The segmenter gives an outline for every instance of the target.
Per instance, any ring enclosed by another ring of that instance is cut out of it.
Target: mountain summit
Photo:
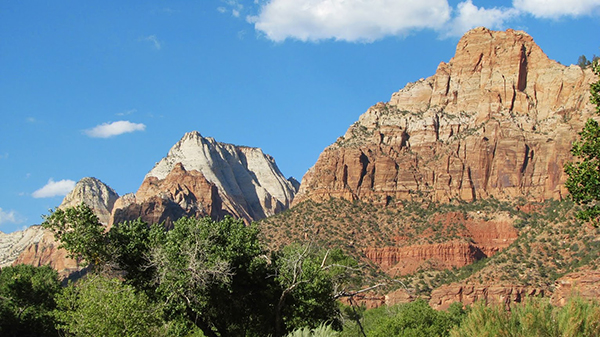
[[[167,155],[147,174],[143,183],[135,195],[126,195],[117,202],[113,213],[115,222],[140,217],[149,222],[172,221],[182,216],[211,216],[217,218],[228,215],[243,219],[248,222],[272,215],[289,207],[296,191],[292,183],[283,177],[272,157],[263,153],[261,149],[217,142],[212,138],[204,138],[197,130],[186,134],[170,150]]]
[[[308,199],[320,201],[335,197],[386,204],[403,200],[428,200],[440,202],[455,200],[471,201],[476,199],[492,197],[502,200],[523,196],[531,200],[560,198],[565,195],[563,166],[571,157],[569,150],[584,122],[593,110],[589,101],[589,84],[595,77],[590,69],[562,65],[549,59],[527,33],[515,30],[499,31],[477,28],[466,33],[458,43],[455,56],[447,63],[441,62],[433,76],[411,83],[393,95],[388,103],[378,103],[361,116],[338,141],[325,149],[314,166],[305,175],[294,204]]]

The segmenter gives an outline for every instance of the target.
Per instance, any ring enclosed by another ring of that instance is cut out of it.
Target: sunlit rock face
[[[140,188],[135,195],[130,195],[118,202],[113,212],[113,222],[140,217],[149,222],[173,221],[182,216],[208,216],[219,218],[228,215],[243,219],[248,222],[266,217],[287,209],[290,205],[296,191],[293,182],[284,178],[272,157],[263,153],[260,149],[217,142],[211,138],[204,138],[197,132],[191,132],[186,134],[146,176]]]
[[[413,83],[393,94],[389,102],[376,104],[360,117],[337,142],[325,149],[316,163],[305,175],[294,203],[309,199],[320,201],[333,197],[374,202],[384,204],[405,199],[423,199],[444,202],[492,197],[503,200],[521,196],[537,200],[565,196],[563,164],[571,159],[570,148],[585,120],[593,111],[589,98],[589,83],[596,79],[590,69],[583,70],[577,66],[564,66],[548,58],[527,33],[511,30],[501,32],[478,28],[467,32],[458,43],[455,56],[447,63],[442,62],[433,76]]]

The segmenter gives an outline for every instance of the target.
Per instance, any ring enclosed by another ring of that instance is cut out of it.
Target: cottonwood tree
[[[568,177],[565,185],[576,203],[581,205],[585,208],[578,213],[578,217],[583,220],[592,222],[597,226],[599,222],[600,212],[600,124],[594,119],[590,117],[587,121],[583,129],[579,134],[581,138],[573,143],[571,152],[577,160],[576,162],[570,162],[566,164],[564,169]],[[590,85],[590,100],[596,107],[596,113],[600,115],[600,79]],[[600,64],[597,60],[593,66],[593,70],[596,75],[600,76]]]
[[[5,266],[0,271],[0,336],[58,336],[58,332],[54,326],[54,317],[52,313],[56,306],[54,297],[59,293],[61,288],[58,273],[49,266],[35,267],[28,265]]]

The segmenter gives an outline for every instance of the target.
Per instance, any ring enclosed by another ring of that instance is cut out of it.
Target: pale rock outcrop
[[[118,202],[113,212],[114,222],[140,217],[148,222],[165,221],[169,223],[182,216],[209,216],[216,218],[228,215],[243,219],[247,222],[264,218],[284,210],[289,207],[297,189],[291,180],[285,179],[277,167],[273,158],[263,153],[260,149],[217,142],[212,138],[204,138],[197,131],[186,133],[181,140],[171,148],[169,152],[146,176],[140,188],[134,196],[128,196],[128,201]]]
[[[67,277],[73,273],[83,269],[74,259],[67,258],[67,253],[63,248],[58,249],[59,243],[55,241],[53,233],[39,226],[33,226],[25,230],[35,234],[28,236],[23,236],[21,243],[12,247],[10,251],[14,252],[19,254],[12,254],[12,260],[7,260],[5,264],[18,264],[22,263],[29,264],[36,266],[49,265],[56,269],[62,277]],[[110,223],[112,209],[114,204],[118,198],[118,194],[111,188],[96,178],[87,177],[80,180],[73,189],[63,200],[59,208],[62,209],[79,205],[83,203],[89,206],[102,224],[107,225]],[[0,253],[4,250],[0,247]]]
[[[31,245],[40,242],[43,236],[45,231],[40,225],[36,226],[31,226],[24,230],[18,231],[8,234],[0,232],[0,268],[11,265],[24,250]]]
[[[96,178],[90,177],[86,177],[78,181],[73,190],[65,196],[59,208],[62,209],[79,205],[83,202],[90,207],[98,218],[100,222],[106,225],[110,222],[111,215],[114,204],[119,197],[119,196],[113,189]]]
[[[589,83],[596,79],[591,70],[573,66],[567,67],[549,59],[527,33],[511,30],[500,32],[477,28],[465,34],[458,44],[455,56],[447,63],[441,63],[433,76],[408,85],[393,95],[388,103],[378,103],[361,116],[338,141],[324,150],[317,162],[305,175],[294,203],[309,199],[319,201],[334,197],[387,204],[401,199],[428,200],[443,202],[493,197],[502,200],[524,196],[534,201],[565,196],[563,164],[572,158],[569,150],[584,122],[593,113],[589,99]]]

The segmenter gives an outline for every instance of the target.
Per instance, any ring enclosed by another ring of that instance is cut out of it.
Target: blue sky
[[[580,55],[600,54],[600,0],[520,0],[506,1],[394,0],[260,0],[142,1],[4,1],[0,2],[0,218],[0,231],[8,233],[42,221],[41,215],[58,206],[75,181],[87,176],[97,177],[121,194],[137,191],[145,175],[185,133],[194,130],[223,142],[256,147],[273,156],[284,175],[301,178],[326,146],[334,142],[370,105],[387,100],[407,83],[433,75],[438,64],[453,57],[457,41],[466,30],[480,25],[495,29],[519,29],[527,31],[550,57],[564,64],[576,63]]]

